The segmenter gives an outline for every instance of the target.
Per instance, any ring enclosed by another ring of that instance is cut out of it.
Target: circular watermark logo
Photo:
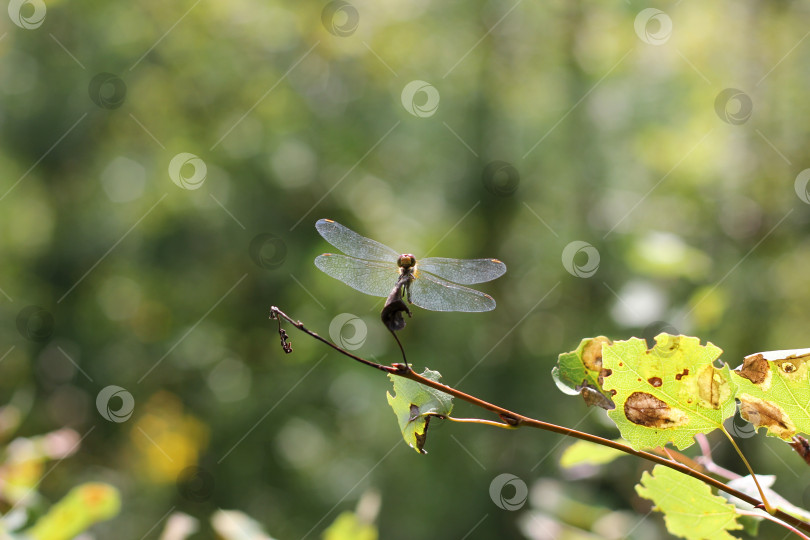
[[[190,190],[196,190],[202,186],[207,174],[207,167],[204,161],[194,154],[183,152],[174,156],[170,162],[168,170],[171,180],[178,186],[183,189]]]
[[[482,175],[482,181],[486,190],[494,195],[504,197],[513,195],[518,188],[520,181],[520,177],[516,168],[507,162],[497,160],[491,162],[485,166]]]
[[[251,241],[249,247],[249,254],[254,263],[259,267],[265,269],[274,269],[279,267],[285,262],[287,253],[287,247],[283,239],[271,233],[263,233],[254,237]]]
[[[592,277],[597,271],[600,263],[600,255],[597,249],[590,244],[584,241],[577,240],[571,242],[563,249],[562,256],[562,263],[565,270],[575,277],[586,278]],[[587,258],[584,263],[578,264],[575,260],[579,254],[584,254]]]
[[[10,0],[8,7],[8,13],[11,20],[14,24],[21,28],[30,30],[38,28],[43,24],[46,14],[46,6],[43,0]]]
[[[747,413],[751,422],[743,419],[739,411],[739,403],[738,408],[734,415],[725,421],[724,426],[731,435],[738,438],[749,438],[756,435],[756,428],[754,424],[758,422],[758,418],[759,414],[756,411],[752,410]]]
[[[797,175],[794,186],[797,195],[804,203],[810,204],[810,168],[809,168],[802,171]]]
[[[96,403],[97,410],[103,418],[110,422],[121,423],[129,419],[133,413],[135,403],[132,394],[125,389],[115,385],[111,385],[102,389],[97,396]],[[112,407],[111,403],[114,398],[121,401],[117,409]]]
[[[670,17],[664,12],[655,8],[647,8],[638,13],[634,21],[634,26],[636,34],[643,42],[653,45],[661,45],[667,42],[671,38],[673,25]]]
[[[752,114],[753,107],[753,103],[751,99],[746,93],[741,90],[733,88],[726,88],[717,95],[715,102],[715,109],[716,113],[721,120],[732,125],[741,125],[748,121]]]
[[[656,354],[660,357],[671,357],[679,348],[673,347],[665,340],[660,343],[656,342],[655,337],[662,333],[664,333],[676,336],[680,335],[680,331],[671,324],[665,321],[654,321],[645,327],[641,337],[646,340],[647,349],[656,349]]]
[[[45,342],[52,336],[54,328],[54,319],[52,315],[42,307],[36,306],[29,306],[22,309],[18,314],[16,320],[16,326],[18,331],[23,338],[29,341],[40,343]]]
[[[440,100],[440,96],[438,90],[428,82],[419,80],[415,80],[408,83],[404,88],[401,94],[401,101],[404,108],[411,114],[417,117],[426,118],[434,115],[438,109]]]
[[[359,349],[365,342],[367,335],[367,327],[364,321],[354,314],[348,313],[342,313],[333,318],[330,324],[329,330],[329,334],[334,343],[347,350],[351,351]]]
[[[208,471],[198,466],[191,466],[182,470],[178,475],[176,484],[180,495],[189,501],[197,503],[206,501],[210,498],[214,490],[215,482],[214,476]]]
[[[508,473],[502,473],[493,479],[489,488],[489,492],[491,499],[495,505],[502,509],[510,511],[516,511],[523,507],[528,497],[528,488],[525,482],[515,475]],[[508,496],[504,494],[504,487],[509,486],[514,490],[514,494]]]
[[[98,107],[109,110],[116,109],[124,103],[127,91],[126,85],[122,79],[116,75],[107,72],[95,75],[91,80],[88,87],[88,91],[90,98]]]
[[[345,1],[339,0],[335,0],[326,4],[321,14],[321,19],[324,26],[328,32],[338,37],[345,37],[350,36],[355,32],[359,25],[359,14],[355,7]]]

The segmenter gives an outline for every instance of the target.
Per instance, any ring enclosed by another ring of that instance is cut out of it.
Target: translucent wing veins
[[[363,259],[381,261],[396,262],[400,254],[383,244],[363,236],[334,221],[326,219],[321,219],[316,222],[316,228],[321,236],[328,242],[347,255]]]

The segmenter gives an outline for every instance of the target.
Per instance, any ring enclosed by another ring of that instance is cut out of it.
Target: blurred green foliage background
[[[447,257],[498,257],[509,266],[506,276],[480,287],[498,300],[496,311],[480,314],[416,311],[401,335],[414,366],[440,370],[444,382],[521,413],[606,436],[617,436],[602,413],[558,392],[549,374],[557,355],[592,335],[653,337],[660,330],[699,336],[720,346],[732,367],[753,351],[806,347],[810,296],[810,196],[803,178],[810,138],[808,4],[799,2],[569,2],[285,1],[109,2],[48,0],[45,17],[37,23],[39,1],[21,5],[18,18],[0,16],[0,399],[19,410],[19,426],[3,432],[4,442],[68,427],[82,439],[78,451],[53,467],[37,487],[46,500],[57,501],[79,482],[106,481],[121,491],[121,514],[93,529],[98,538],[156,538],[172,511],[201,519],[200,539],[214,535],[206,520],[218,509],[239,510],[257,519],[274,538],[314,538],[371,488],[380,494],[379,538],[497,538],[665,537],[661,519],[632,490],[646,464],[632,459],[574,477],[557,467],[560,451],[571,442],[553,434],[432,423],[425,457],[404,446],[385,396],[389,381],[288,327],[295,351],[285,356],[267,314],[274,304],[325,337],[335,316],[350,312],[365,321],[368,335],[356,353],[383,362],[399,361],[397,349],[378,319],[381,300],[358,293],[314,268],[313,257],[332,249],[313,229],[317,218],[329,217],[398,250]],[[775,488],[797,504],[810,505],[809,472],[783,442],[759,436],[740,442],[758,473],[779,475]],[[517,512],[501,510],[489,496],[491,480],[508,471],[531,487],[529,502]],[[132,417],[105,419],[102,412],[119,409],[124,400],[96,407],[100,390],[117,385],[134,398]],[[598,252],[598,268],[588,277],[574,275],[597,261],[582,250],[565,263],[563,249],[578,240]],[[726,441],[713,437],[717,462],[742,472]],[[402,91],[413,80],[431,85],[440,99],[436,110],[427,90],[405,100]],[[176,178],[195,179],[189,190],[172,181],[169,164],[181,152]],[[481,414],[457,403],[461,417]],[[581,518],[590,514],[605,517],[597,525]]]

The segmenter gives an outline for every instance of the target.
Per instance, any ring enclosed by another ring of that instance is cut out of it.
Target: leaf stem
[[[770,505],[760,484],[752,468],[736,442],[722,425],[719,430],[728,438],[735,450],[742,460],[751,477],[756,485],[762,499],[762,502],[766,511],[772,515],[775,509]]]
[[[506,423],[487,420],[475,418],[460,418],[449,416],[436,415],[437,417],[451,421],[459,423],[473,423],[477,424],[486,425],[508,429],[515,429],[515,426]]]
[[[524,426],[540,429],[572,437],[619,450],[623,452],[670,468],[697,479],[756,507],[766,506],[761,488],[762,502],[757,499],[730,487],[720,481],[679,462],[647,452],[635,449],[628,445],[562,426],[531,418],[498,406],[451,387],[421,376],[415,372],[406,364],[383,365],[357,356],[332,343],[306,328],[301,321],[295,321],[274,305],[271,309],[270,318],[274,320],[285,319],[298,329],[331,347],[342,354],[365,365],[391,374],[409,379],[424,385],[441,391],[495,414],[507,425],[513,428]],[[770,508],[769,514],[810,534],[810,524],[775,508]],[[503,427],[499,422],[491,423]]]

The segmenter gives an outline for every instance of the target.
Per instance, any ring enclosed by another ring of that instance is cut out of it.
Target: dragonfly
[[[463,286],[491,281],[506,273],[506,265],[498,259],[462,259],[431,257],[420,259],[411,254],[399,252],[383,244],[363,236],[332,220],[322,219],[316,222],[316,229],[325,240],[343,253],[341,254],[325,253],[315,258],[315,264],[320,270],[359,291],[372,296],[389,298],[403,290],[409,302],[424,309],[435,311],[481,312],[493,310],[497,304],[489,294]]]

